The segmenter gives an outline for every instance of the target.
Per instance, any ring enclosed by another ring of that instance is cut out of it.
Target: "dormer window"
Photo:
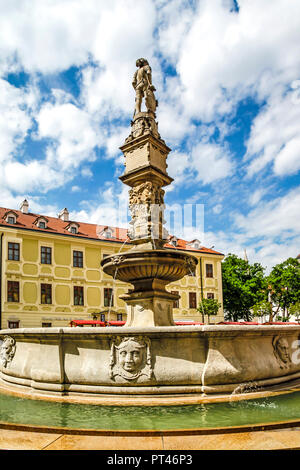
[[[79,224],[75,223],[77,222],[73,222],[69,224],[68,224],[66,228],[70,233],[74,234],[78,234],[79,230]]]
[[[193,240],[188,244],[191,248],[197,249],[200,249],[201,245],[199,240],[197,239]]]
[[[14,211],[10,211],[5,214],[5,221],[9,224],[16,224],[16,221],[18,216]]]
[[[46,229],[47,227],[48,219],[44,218],[46,217],[39,216],[35,221],[34,223],[38,228],[42,229]]]

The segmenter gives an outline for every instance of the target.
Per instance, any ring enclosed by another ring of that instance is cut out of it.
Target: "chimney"
[[[67,208],[64,208],[58,215],[59,218],[64,221],[69,221],[69,210],[68,212]]]
[[[20,209],[23,214],[28,214],[29,206],[28,200],[24,199],[20,206]]]

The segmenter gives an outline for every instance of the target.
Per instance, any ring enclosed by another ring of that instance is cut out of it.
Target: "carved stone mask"
[[[16,347],[14,338],[7,336],[5,336],[1,345],[0,352],[0,358],[3,365],[5,368],[11,362],[14,356]]]
[[[280,338],[277,343],[277,348],[278,354],[280,358],[283,362],[288,362],[290,359],[289,350],[289,346],[287,340],[284,338]]]
[[[152,372],[150,348],[150,339],[143,337],[137,336],[135,337],[126,337],[122,338],[118,337],[112,342],[111,351],[110,372],[110,376],[114,381],[116,377],[121,377],[127,381],[133,381],[138,379],[143,376],[148,379],[152,377]]]
[[[119,346],[118,351],[118,362],[121,367],[128,372],[135,372],[140,369],[144,361],[145,345],[143,348],[140,344],[133,340],[128,340],[130,341],[125,341]]]
[[[277,359],[286,365],[291,361],[290,357],[289,344],[286,338],[280,336],[276,336],[273,340],[273,343],[274,353]]]

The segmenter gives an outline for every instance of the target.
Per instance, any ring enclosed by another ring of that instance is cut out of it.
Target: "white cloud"
[[[273,163],[273,170],[276,175],[281,176],[298,173],[300,166],[300,141],[299,137],[300,119],[300,104],[294,102],[294,92],[292,91],[283,95],[279,93],[272,97],[253,122],[250,135],[247,144],[247,153],[245,157],[246,161],[250,161],[248,168],[248,174],[251,176],[263,170],[268,164]]]
[[[94,152],[94,147],[102,142],[99,135],[93,127],[93,124],[89,115],[83,110],[71,103],[55,104],[53,105],[48,103],[41,108],[40,112],[36,118],[38,125],[38,138],[51,138],[52,142],[48,148],[47,159],[49,162],[56,161],[61,169],[65,170],[71,167],[76,168],[85,160],[93,161],[95,159]]]
[[[300,169],[300,137],[295,137],[288,141],[283,148],[276,157],[274,167],[274,172],[279,175],[288,174],[293,174],[297,173]]]
[[[23,143],[30,128],[31,128],[32,122],[28,109],[28,102],[29,92],[26,90],[21,90],[11,85],[5,80],[0,79],[0,161],[5,161],[11,158],[11,156],[17,147]]]
[[[250,206],[256,206],[267,192],[267,188],[259,188],[251,192],[248,202]]]
[[[97,196],[90,200],[82,201],[81,206],[84,207],[80,210],[70,211],[70,218],[73,220],[102,225],[106,225],[114,227],[122,227],[127,228],[128,226],[127,218],[128,212],[128,188],[123,185],[120,189],[120,185],[109,182],[103,183],[103,188],[99,189]]]
[[[213,210],[213,213],[218,214],[220,214],[222,210],[222,205],[220,204],[218,204],[214,206],[212,210]]]
[[[163,25],[159,32],[161,52],[172,60],[177,72],[181,86],[178,100],[182,105],[186,116],[209,121],[220,115],[231,112],[239,100],[250,95],[263,100],[268,99],[278,87],[289,85],[294,80],[299,77],[300,59],[298,52],[298,44],[300,40],[300,24],[299,1],[291,0],[288,9],[284,0],[265,0],[239,1],[239,13],[230,11],[233,2],[218,0],[205,0],[196,3],[196,9],[193,13],[187,8],[186,14],[179,14],[180,9],[177,2],[173,1],[165,7],[169,15],[163,15]],[[176,93],[171,81],[168,94]],[[184,5],[185,1],[178,3]]]
[[[0,40],[2,56],[6,61],[13,56],[24,69],[29,72],[38,71],[44,73],[54,73],[68,68],[73,65],[79,65],[88,60],[88,52],[93,41],[100,12],[99,3],[95,0],[87,0],[83,2],[76,0],[33,0],[21,2],[14,0],[7,2],[3,0],[0,3]]]
[[[44,193],[51,189],[61,186],[72,177],[52,168],[44,162],[40,162],[36,160],[32,160],[24,163],[21,163],[16,161],[7,163],[4,170],[5,184],[9,189],[14,191],[31,193],[37,190]]]
[[[172,152],[168,158],[168,173],[174,180],[172,184],[165,189],[168,191],[172,191],[176,186],[182,184],[186,180],[187,174],[186,174],[189,170],[189,157],[187,154],[179,152]]]
[[[224,148],[216,144],[206,143],[198,143],[192,147],[189,153],[172,152],[168,160],[168,172],[174,179],[173,185],[166,190],[171,191],[178,185],[183,184],[193,185],[195,181],[205,184],[209,184],[227,177],[230,176],[234,169],[234,164],[228,151]]]
[[[83,71],[83,79],[82,96],[89,112],[97,114],[101,120],[104,116],[109,120],[133,113],[134,107],[134,91],[131,87],[131,80],[135,70],[134,65],[137,58],[146,55],[153,68],[156,61],[153,57],[153,31],[155,24],[155,9],[153,3],[149,0],[138,2],[133,0],[112,1],[101,7],[101,12],[95,33],[95,38],[91,51],[93,60],[99,64],[99,68],[87,66]]]
[[[235,217],[235,223],[239,229],[246,233],[249,238],[254,237],[271,237],[281,236],[282,239],[291,237],[300,236],[300,219],[299,215],[300,201],[300,186],[298,188],[291,190],[285,195],[274,199],[266,203],[261,202],[257,207],[250,211],[247,215],[237,214]]]
[[[228,177],[233,171],[234,166],[229,154],[225,149],[218,145],[209,143],[205,144],[200,143],[193,148],[191,153],[192,157],[192,164],[197,172],[197,180],[201,181],[205,184],[211,183],[217,180]]]

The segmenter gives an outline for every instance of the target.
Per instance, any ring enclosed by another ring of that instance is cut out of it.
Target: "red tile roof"
[[[10,209],[0,207],[0,226],[4,226],[41,232],[45,232],[50,234],[65,235],[81,238],[87,238],[97,240],[108,240],[114,242],[123,243],[127,240],[128,244],[127,235],[127,229],[123,228],[113,227],[105,225],[100,225],[74,221],[63,221],[62,219],[53,217],[47,216],[47,228],[43,229],[36,225],[36,220],[40,217],[46,217],[46,216],[29,212],[28,215],[17,210],[13,211],[17,217],[16,220],[16,224],[10,224],[5,221],[5,216]],[[189,246],[189,242],[182,239],[177,239],[177,243],[176,248],[172,244],[166,243],[165,247],[182,250],[200,252],[217,255],[222,255],[222,253],[216,251],[202,246],[198,249]],[[70,233],[68,229],[70,223],[74,223],[78,224],[78,233],[76,234]],[[103,235],[103,231],[108,228],[109,228],[112,234],[112,237],[108,239]]]

